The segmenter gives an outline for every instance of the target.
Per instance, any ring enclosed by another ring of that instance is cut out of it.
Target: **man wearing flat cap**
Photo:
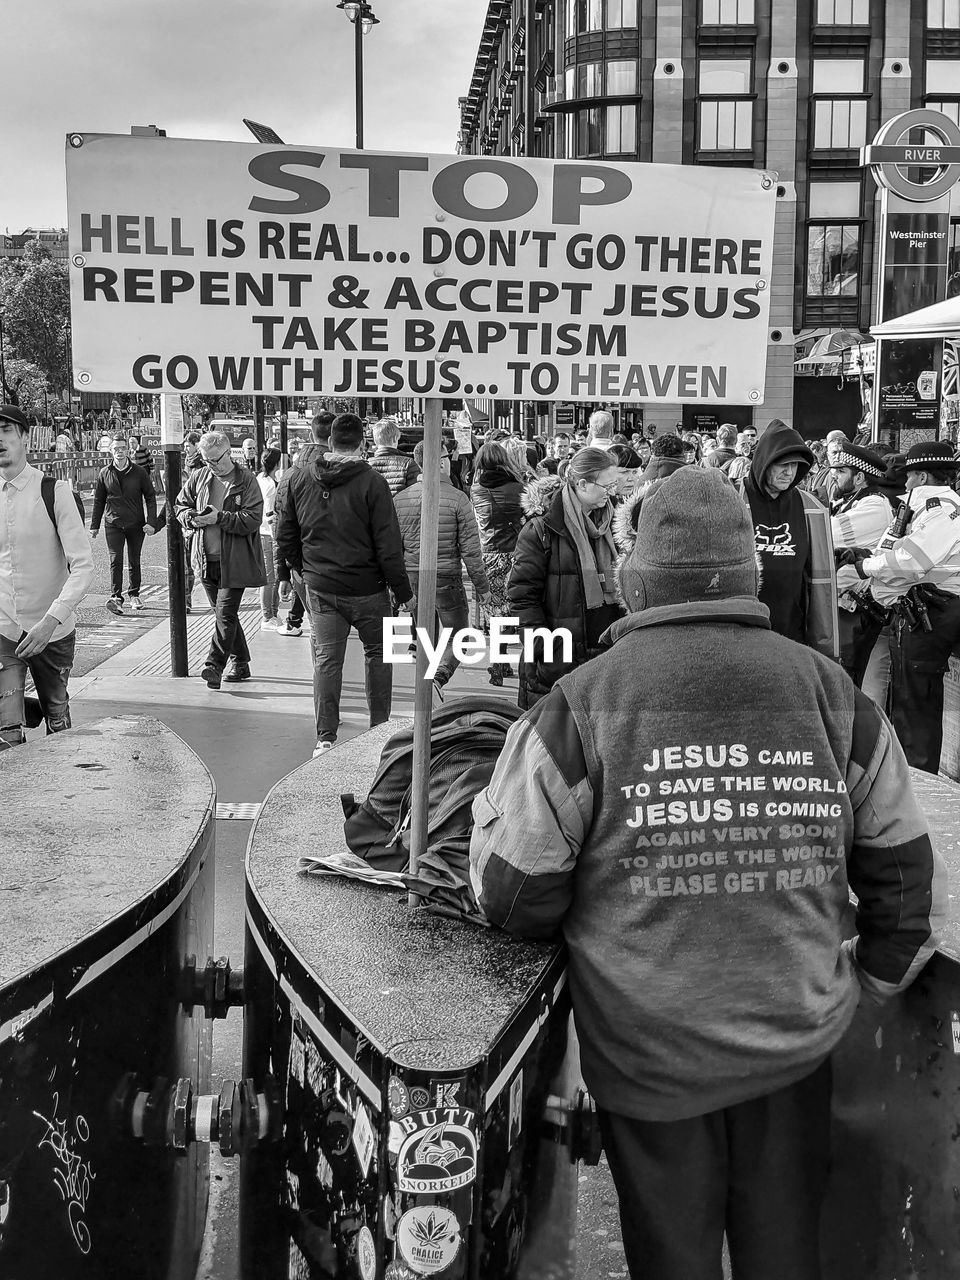
[[[868,583],[862,579],[851,561],[856,548],[875,548],[892,523],[895,510],[879,486],[886,481],[885,461],[872,450],[843,441],[833,452],[832,470],[835,505],[831,521],[832,540],[837,558],[837,576],[840,660],[858,688],[862,686],[869,659],[886,620],[886,611],[872,599]]]
[[[890,640],[892,673],[891,718],[910,765],[937,774],[942,746],[943,682],[952,649],[960,642],[960,499],[952,487],[960,464],[950,444],[944,440],[913,445],[906,455],[907,484],[906,509],[872,555],[858,562],[858,572],[868,581],[875,600],[895,611]]]
[[[686,467],[650,487],[640,506],[635,542],[616,571],[627,614],[608,630],[609,650],[567,676],[510,730],[490,784],[474,801],[470,878],[490,921],[521,937],[548,938],[561,931],[568,946],[571,993],[585,1081],[596,1102],[607,1156],[617,1186],[628,1269],[633,1279],[680,1280],[719,1275],[726,1231],[734,1276],[821,1280],[817,1229],[829,1162],[830,1054],[850,1024],[860,999],[881,1001],[910,984],[932,954],[946,905],[945,873],[914,795],[905,758],[889,724],[834,660],[771,629],[769,609],[758,600],[753,530],[748,509],[718,471]],[[814,844],[810,795],[827,803],[830,835]],[[850,887],[858,895],[858,938],[840,943]]]

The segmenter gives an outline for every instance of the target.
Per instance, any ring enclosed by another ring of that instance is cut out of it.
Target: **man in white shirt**
[[[67,684],[74,657],[76,634],[76,611],[93,578],[92,548],[68,483],[57,481],[54,492],[55,526],[42,499],[41,472],[26,461],[30,427],[22,411],[16,406],[0,403],[0,750],[23,744],[25,719],[24,691],[28,672],[32,677],[49,734],[71,728]]]

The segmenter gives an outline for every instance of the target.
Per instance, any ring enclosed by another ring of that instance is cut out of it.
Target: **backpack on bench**
[[[468,859],[474,797],[489,783],[510,725],[522,716],[521,710],[502,699],[477,695],[461,698],[434,709],[431,724],[427,846],[431,858],[441,857],[455,874],[464,875]],[[344,834],[349,850],[372,865],[399,872],[406,869],[409,855],[414,731],[412,726],[393,735],[385,745],[368,796],[358,803],[353,795],[340,796],[345,815]]]

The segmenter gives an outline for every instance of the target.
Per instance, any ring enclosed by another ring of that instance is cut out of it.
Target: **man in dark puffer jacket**
[[[370,468],[384,477],[393,496],[418,481],[419,469],[412,457],[401,452],[397,447],[400,437],[400,428],[394,421],[382,420],[373,427],[373,435],[376,451],[368,461]]]

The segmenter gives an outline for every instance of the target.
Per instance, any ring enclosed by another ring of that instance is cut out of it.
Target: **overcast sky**
[[[6,6],[1,26],[4,47],[3,108],[0,126],[0,230],[65,225],[64,140],[67,131],[127,133],[131,125],[157,124],[170,136],[254,142],[241,120],[245,117],[271,126],[286,143],[352,148],[355,142],[353,28],[331,0],[34,0]],[[454,154],[459,120],[457,98],[467,93],[488,0],[371,0],[380,23],[364,41],[365,146],[377,150],[399,149]]]

